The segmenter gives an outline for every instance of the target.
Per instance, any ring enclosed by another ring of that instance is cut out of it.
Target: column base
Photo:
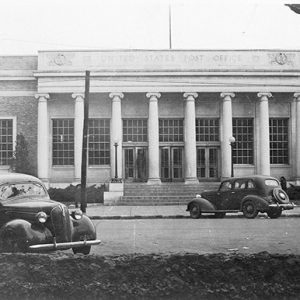
[[[185,178],[185,184],[199,184],[199,182],[198,178],[194,177],[190,177],[192,178]]]
[[[161,183],[161,182],[160,178],[149,178],[147,182],[147,184],[152,185],[160,185]]]
[[[81,184],[81,178],[75,178],[73,182],[72,181],[72,185],[78,186],[76,185]]]

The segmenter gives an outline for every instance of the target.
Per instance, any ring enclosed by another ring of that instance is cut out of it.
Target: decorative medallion
[[[276,54],[268,54],[268,55],[270,59],[270,63],[273,64],[285,65],[285,64],[289,65],[293,65],[293,60],[295,56],[295,54],[291,53],[286,53],[280,52]]]
[[[66,60],[66,58],[64,54],[57,54],[57,55],[54,59],[54,63],[60,66],[65,64]]]
[[[288,59],[286,54],[282,53],[278,53],[275,57],[275,59],[278,64],[282,65],[286,64]]]
[[[70,65],[72,64],[70,60],[63,54],[62,53],[58,53],[56,56],[51,59],[50,64],[51,65],[63,66],[64,65]]]

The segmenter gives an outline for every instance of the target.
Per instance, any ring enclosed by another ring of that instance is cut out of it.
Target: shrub
[[[28,156],[29,153],[28,148],[28,143],[25,138],[22,134],[18,134],[16,139],[16,143],[15,150],[13,153],[13,156],[10,161],[10,166],[13,172],[20,173],[28,174],[30,175],[34,175],[33,169]]]
[[[80,189],[78,189],[78,186],[71,185],[67,187],[63,189],[64,188],[49,188],[49,190],[48,191],[51,199],[56,201],[63,202],[75,203],[76,199],[79,199],[80,202]],[[106,188],[105,184],[102,185],[98,187],[94,185],[90,186],[86,188],[87,194],[87,203],[103,203],[103,194],[105,190],[106,192]]]

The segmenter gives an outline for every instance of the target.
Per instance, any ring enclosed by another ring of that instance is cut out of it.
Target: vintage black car
[[[72,249],[74,253],[82,253],[86,255],[90,253],[91,246],[99,244],[101,241],[96,239],[96,230],[91,220],[78,209],[69,210],[67,206],[63,204],[50,199],[47,190],[42,182],[37,178],[29,175],[13,173],[0,175],[0,250],[3,252],[23,252],[48,251],[62,249]]]
[[[192,218],[199,218],[202,213],[214,213],[216,217],[222,218],[227,213],[238,212],[242,212],[245,217],[250,219],[256,217],[259,212],[266,213],[271,218],[276,218],[280,217],[283,210],[294,209],[294,204],[290,202],[288,195],[282,190],[279,181],[275,178],[267,176],[263,176],[255,175],[256,176],[231,178],[221,182],[219,189],[216,191],[204,191],[201,195],[197,195],[193,200],[188,203],[187,208]]]

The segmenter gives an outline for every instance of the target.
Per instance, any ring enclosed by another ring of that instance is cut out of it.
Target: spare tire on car
[[[276,201],[281,204],[285,204],[289,203],[289,198],[285,191],[280,188],[274,188],[273,191],[273,195]]]

